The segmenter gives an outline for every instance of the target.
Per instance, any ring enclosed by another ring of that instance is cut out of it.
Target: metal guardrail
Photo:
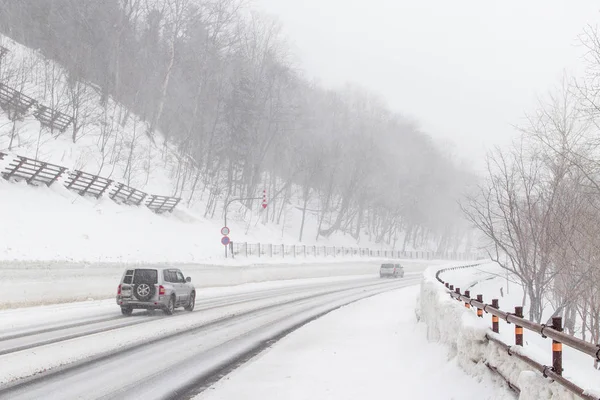
[[[239,256],[248,257],[252,256],[265,257],[280,257],[284,258],[289,257],[293,258],[322,256],[329,257],[340,257],[344,256],[359,257],[398,258],[430,260],[437,259],[460,260],[465,260],[474,259],[477,255],[470,253],[432,252],[420,251],[380,250],[375,250],[367,248],[336,246],[295,245],[236,242],[230,242],[230,249],[234,257]]]
[[[600,345],[588,342],[563,332],[562,325],[562,317],[553,317],[551,326],[533,322],[523,317],[523,309],[519,306],[515,307],[514,313],[506,312],[499,309],[499,299],[492,299],[492,304],[483,303],[483,295],[478,294],[475,299],[471,297],[470,291],[466,291],[462,295],[459,288],[443,280],[440,276],[444,271],[473,267],[477,265],[464,266],[442,269],[436,273],[436,279],[447,288],[451,297],[463,303],[467,309],[476,308],[477,316],[483,318],[484,312],[492,315],[492,332],[499,333],[499,318],[515,326],[515,345],[511,346],[503,342],[498,338],[492,335],[486,335],[487,339],[507,351],[510,356],[515,356],[541,373],[544,377],[552,379],[568,390],[586,400],[598,400],[598,398],[585,394],[585,390],[562,376],[563,369],[562,360],[562,344],[593,357],[595,361],[600,361]],[[543,365],[532,359],[522,354],[519,350],[523,345],[523,328],[540,335],[544,338],[552,338],[552,366]],[[501,375],[494,366],[489,365],[490,369]],[[508,382],[512,387],[515,383]]]

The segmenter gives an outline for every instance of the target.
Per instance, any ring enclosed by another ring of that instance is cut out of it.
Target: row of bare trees
[[[586,339],[596,342],[600,339],[600,132],[600,42],[597,30],[589,28],[581,39],[587,47],[587,75],[578,79],[564,78],[559,87],[539,103],[538,109],[527,116],[527,122],[520,130],[521,136],[510,149],[496,150],[487,157],[487,179],[475,189],[461,207],[469,219],[487,239],[486,246],[494,260],[518,277],[524,289],[523,303],[529,305],[529,318],[541,322],[547,306],[557,315],[565,316],[566,328],[572,333],[577,331]]]
[[[241,0],[52,0],[0,0],[0,31],[65,66],[67,73],[68,113],[75,118],[71,140],[80,140],[90,119],[80,105],[86,98],[84,80],[99,89],[104,112],[94,119],[100,128],[99,143],[103,154],[112,148],[105,161],[128,160],[123,174],[130,177],[143,164],[150,169],[152,155],[148,149],[148,161],[135,156],[140,134],[148,136],[162,151],[162,162],[172,170],[175,194],[191,204],[201,200],[206,216],[218,217],[229,200],[236,198],[256,198],[266,188],[270,206],[259,216],[256,201],[242,202],[242,212],[285,226],[294,215],[300,216],[299,239],[326,237],[341,232],[360,240],[364,237],[398,249],[416,248],[455,252],[466,240],[468,231],[457,206],[457,199],[471,176],[457,168],[416,125],[390,110],[379,98],[351,85],[337,90],[325,90],[301,76],[276,23],[251,11]],[[109,146],[120,126],[128,125],[135,133],[119,146]],[[128,108],[109,107],[112,98]],[[130,115],[129,110],[142,117],[143,125]],[[163,141],[156,131],[168,139]]]

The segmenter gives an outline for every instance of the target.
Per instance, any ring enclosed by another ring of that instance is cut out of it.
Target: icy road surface
[[[0,312],[0,366],[0,399],[118,399],[135,398],[152,399],[193,397],[226,373],[258,353],[283,335],[324,314],[346,304],[388,291],[417,284],[421,279],[421,272],[410,272],[402,279],[381,279],[377,276],[316,279],[258,284],[237,288],[214,289],[207,294],[200,291],[194,312],[179,311],[174,316],[166,317],[160,312],[153,313],[137,312],[130,318],[122,316],[114,301],[76,303]]]
[[[0,262],[0,309],[4,309],[91,300],[114,299],[117,286],[125,268],[135,264],[122,265],[118,263],[18,262]],[[359,259],[340,261],[340,257],[332,258],[319,257],[314,259],[298,258],[288,258],[283,260],[277,258],[257,260],[243,259],[227,260],[228,265],[172,265],[182,269],[185,275],[191,277],[194,284],[203,293],[207,290],[212,293],[212,288],[269,281],[348,276],[367,274],[376,275],[382,260],[371,260]],[[401,262],[407,272],[421,272],[429,265],[444,263],[443,261],[407,260]],[[248,265],[229,265],[229,263],[248,263]],[[254,263],[274,263],[272,264],[252,264]]]
[[[426,326],[417,323],[414,315],[415,303],[419,288],[412,286],[372,297],[349,305],[311,322],[288,336],[196,397],[195,400],[259,400],[281,399],[294,400],[325,399],[329,400],[444,399],[515,399],[514,395],[493,382],[489,376],[472,377],[465,374],[454,358],[449,359],[447,347],[426,341]]]

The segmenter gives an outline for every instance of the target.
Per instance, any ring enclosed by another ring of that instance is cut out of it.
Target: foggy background
[[[446,149],[478,169],[484,164],[481,152],[496,144],[505,145],[516,135],[510,124],[521,124],[525,111],[535,108],[537,97],[545,95],[558,84],[564,72],[574,75],[581,75],[583,49],[578,38],[587,24],[596,25],[600,19],[600,3],[591,0],[569,1],[549,0],[486,2],[477,1],[407,0],[252,0],[253,7],[277,18],[297,57],[299,65],[307,74],[327,86],[339,86],[348,81],[357,83],[383,96],[393,110],[415,119],[423,130],[446,145]]]

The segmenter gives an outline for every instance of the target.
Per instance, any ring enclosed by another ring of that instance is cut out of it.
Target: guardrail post
[[[285,246],[283,243],[281,246],[282,258],[285,258]]]
[[[483,318],[483,309],[479,308],[477,308],[477,315],[478,317]],[[483,303],[483,295],[479,294],[477,296],[477,301]]]
[[[248,244],[249,243],[245,242],[245,256],[248,257]]]
[[[559,375],[562,375],[563,370],[562,365],[562,343],[557,341],[553,339],[552,343],[553,361],[553,371]],[[563,331],[562,324],[562,317],[552,317],[552,328],[557,331],[561,332]]]
[[[492,315],[492,328],[493,332],[498,333],[499,333],[499,320],[498,316],[494,315]],[[497,311],[499,308],[499,300],[497,299],[492,299],[492,307],[496,309]]]
[[[454,285],[449,285],[449,290],[452,291],[454,290]]]
[[[515,323],[515,344],[518,346],[523,346],[523,328]],[[523,318],[523,307],[519,306],[515,306],[515,315],[520,318]]]
[[[460,294],[460,288],[456,287],[458,288],[455,288],[455,293],[459,295],[460,296],[461,292]],[[460,301],[460,297],[459,298],[458,296],[457,300]]]
[[[268,245],[270,246],[270,256],[272,259],[273,255],[273,244]]]
[[[447,288],[449,288],[449,284],[447,281],[445,284],[446,289]]]
[[[470,291],[468,290],[466,290],[464,294],[465,296],[470,298]],[[465,302],[465,308],[470,309],[470,304],[469,302]]]

